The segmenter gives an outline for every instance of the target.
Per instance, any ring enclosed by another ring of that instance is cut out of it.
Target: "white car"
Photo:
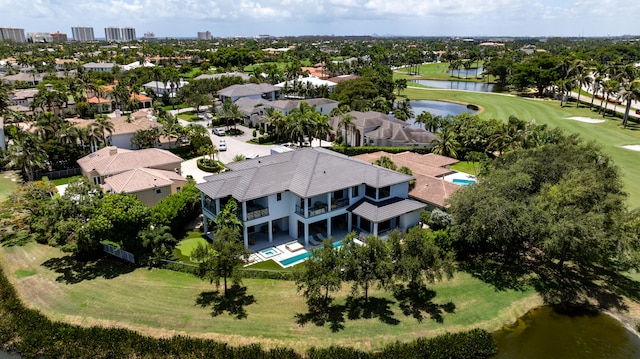
[[[219,136],[225,136],[226,134],[225,129],[223,128],[215,128],[211,131],[215,134]]]
[[[226,151],[227,149],[227,147],[226,140],[222,139],[219,143],[218,148],[219,151]]]

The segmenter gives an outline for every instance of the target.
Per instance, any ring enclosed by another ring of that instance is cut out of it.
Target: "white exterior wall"
[[[420,219],[420,211],[415,211],[401,216],[400,219],[400,225],[399,223],[400,230],[404,231],[411,227],[416,225],[419,223]]]
[[[127,134],[122,134],[112,135],[110,141],[112,146],[114,146],[120,148],[128,149],[132,149],[132,145],[131,140],[134,134],[133,133],[129,133]]]
[[[408,185],[408,181],[403,183],[391,186],[391,197],[408,198],[408,190],[409,192]]]

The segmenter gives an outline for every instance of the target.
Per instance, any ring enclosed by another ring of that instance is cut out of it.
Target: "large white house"
[[[205,177],[206,182],[195,185],[201,192],[205,234],[209,232],[207,219],[214,219],[232,197],[239,205],[238,217],[243,224],[243,235],[245,247],[263,247],[273,242],[275,233],[284,233],[308,246],[314,235],[327,237],[352,230],[366,234],[381,235],[392,229],[404,230],[419,223],[419,213],[426,205],[418,201],[408,198],[409,182],[413,177],[353,159],[323,148],[306,148],[228,164],[230,171]]]

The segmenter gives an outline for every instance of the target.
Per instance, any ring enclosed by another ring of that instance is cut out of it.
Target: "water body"
[[[544,306],[532,310],[522,317],[514,324],[506,326],[501,330],[493,334],[499,348],[497,359],[570,359],[597,358],[615,359],[640,358],[640,340],[637,335],[629,331],[616,320],[609,316],[600,312],[576,311],[561,314],[551,307]]]
[[[463,90],[479,92],[501,92],[500,87],[493,84],[482,83],[478,82],[453,81],[433,80],[413,80],[411,81],[425,86],[436,88],[448,89]]]
[[[434,115],[445,117],[449,115],[456,116],[465,113],[476,114],[478,111],[470,109],[463,105],[443,101],[423,100],[413,100],[409,102],[416,117],[423,112],[427,111]],[[413,128],[422,128],[422,124],[415,124],[414,119],[410,119],[406,122],[411,123]]]

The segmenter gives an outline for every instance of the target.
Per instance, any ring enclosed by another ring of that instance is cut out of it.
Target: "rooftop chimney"
[[[109,155],[112,156],[117,154],[117,147],[115,146],[110,146],[109,149]]]
[[[388,114],[388,118],[389,122],[394,122],[395,119],[394,116],[393,112],[389,112]]]

